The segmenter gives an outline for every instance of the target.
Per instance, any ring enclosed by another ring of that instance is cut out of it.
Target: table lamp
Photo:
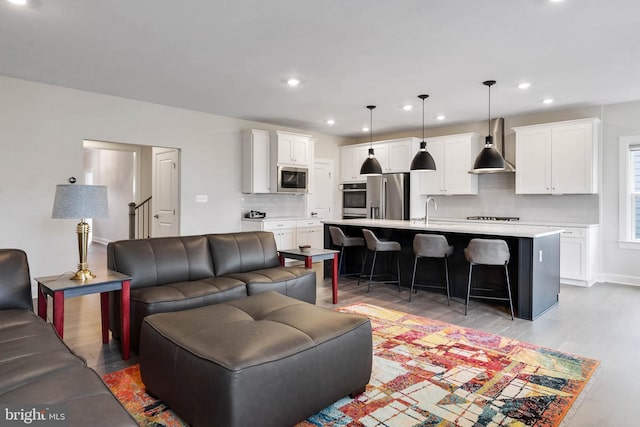
[[[76,230],[78,237],[79,259],[78,270],[71,279],[76,280],[88,280],[96,277],[88,268],[87,258],[89,231],[89,226],[85,221],[86,218],[104,218],[108,216],[108,211],[107,190],[106,186],[94,185],[62,184],[56,186],[56,190],[52,214],[52,218],[59,219],[64,219],[81,218]]]

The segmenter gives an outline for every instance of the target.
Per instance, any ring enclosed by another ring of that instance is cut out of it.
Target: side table
[[[84,281],[70,280],[71,274],[35,278],[38,284],[38,315],[45,320],[47,316],[47,296],[51,296],[53,300],[53,325],[59,336],[63,339],[64,325],[64,299],[84,295],[100,293],[101,305],[102,340],[105,345],[109,340],[109,292],[121,290],[121,323],[122,329],[121,352],[123,360],[129,360],[130,350],[129,320],[130,312],[130,285],[131,277],[111,270],[98,270],[96,274],[96,278]]]
[[[339,251],[335,250],[327,249],[310,248],[303,251],[299,249],[293,249],[279,250],[280,263],[284,266],[285,258],[300,260],[305,261],[305,268],[309,269],[312,268],[312,262],[332,259],[332,294],[333,304],[337,304],[338,300],[338,257]]]

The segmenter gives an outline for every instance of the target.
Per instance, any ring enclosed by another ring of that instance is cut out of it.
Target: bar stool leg
[[[417,263],[418,258],[416,255],[414,258],[414,263],[412,279],[411,287],[410,289],[409,302],[411,302],[414,289],[415,279]]]
[[[470,290],[471,286],[472,270],[473,264],[470,263],[469,268],[468,286],[466,299],[465,308],[465,316],[467,315],[467,311],[469,303]]]
[[[448,258],[446,255],[444,258],[445,268],[446,285],[447,297],[447,301],[449,307],[450,305],[450,288],[449,279],[448,262]]]
[[[506,263],[504,267],[505,268],[505,272],[509,301],[511,317],[512,320],[514,320],[514,314],[512,301],[512,297],[510,287],[510,283],[507,265]]]
[[[374,270],[377,255],[377,251],[374,251],[374,254],[371,268],[369,278],[367,293],[371,292],[370,291],[370,287]]]
[[[400,252],[397,252],[396,257],[397,272],[398,288],[399,292],[401,292],[400,272],[400,266],[399,262]]]
[[[361,281],[361,279],[364,274],[364,270],[366,262],[366,260],[368,252],[366,249],[364,254],[363,261],[361,267],[361,271],[358,279],[357,286],[359,286]]]

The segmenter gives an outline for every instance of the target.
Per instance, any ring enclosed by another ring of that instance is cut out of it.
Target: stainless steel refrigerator
[[[367,177],[367,218],[382,219],[408,220],[410,213],[410,173],[392,173],[379,176],[371,176]]]

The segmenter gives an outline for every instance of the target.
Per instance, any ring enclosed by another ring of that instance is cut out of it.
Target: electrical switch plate
[[[207,203],[208,201],[208,195],[196,195],[195,200],[196,203]]]

